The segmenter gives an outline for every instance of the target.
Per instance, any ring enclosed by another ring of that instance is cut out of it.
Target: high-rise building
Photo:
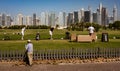
[[[78,18],[80,24],[81,21],[81,11],[82,10],[78,11]]]
[[[12,17],[11,18],[11,26],[15,25],[15,16],[14,16]]]
[[[92,13],[91,8],[92,7],[88,6],[88,11],[90,11],[90,21],[88,22],[92,23],[93,22],[93,18],[91,17],[93,17]]]
[[[100,17],[99,10],[98,8],[96,14],[97,12],[97,24],[101,25],[100,24],[99,17],[100,19],[99,15]]]
[[[65,27],[66,24],[65,19],[66,21],[66,16],[65,12],[59,12],[58,19],[58,23],[59,27],[63,27],[61,28]]]
[[[2,26],[2,15],[0,13],[0,26]]]
[[[80,22],[84,22],[84,8],[83,8],[80,10],[81,14],[81,18]]]
[[[102,15],[102,3],[100,3],[99,8],[99,13],[98,18],[99,16],[98,20],[98,24],[101,25],[102,23],[101,17]]]
[[[15,16],[13,18],[13,23],[10,25],[18,25],[17,21],[18,19],[17,18],[19,17]]]
[[[49,14],[50,13],[46,12],[46,24],[44,25],[48,26],[50,22],[49,18]]]
[[[36,25],[36,14],[34,12],[33,17],[33,25]]]
[[[66,14],[65,19],[65,24],[64,28],[67,28],[67,24],[68,16]]]
[[[108,16],[108,23],[113,23],[113,17],[112,16]]]
[[[3,13],[2,16],[2,26],[6,26],[6,14]]]
[[[93,14],[93,23],[97,23],[97,13],[95,11]]]
[[[10,26],[12,21],[11,17],[12,16],[8,15],[6,17],[6,26]]]
[[[32,25],[32,17],[30,16],[26,16],[26,25]]]
[[[113,12],[113,22],[114,22],[118,20],[117,17],[117,9],[116,5],[114,5]]]
[[[40,21],[40,25],[44,25],[48,26],[49,22],[49,13],[47,12],[42,12],[41,14]]]
[[[100,2],[99,9],[97,9],[97,14],[98,18],[97,16],[98,23],[99,25],[106,26],[108,23],[108,13],[106,8],[102,6],[102,2],[101,4]]]
[[[17,25],[23,25],[23,15],[22,14],[18,14],[17,17]]]
[[[12,19],[10,15],[7,15],[3,13],[3,14],[0,15],[0,26],[10,26],[12,21]]]
[[[78,11],[74,11],[73,14],[73,21],[74,23],[78,23],[79,22],[78,15]]]
[[[41,13],[40,21],[40,25],[46,25],[46,13],[44,12]]]
[[[71,26],[69,25],[73,24],[73,13],[68,13],[67,24],[67,26]]]
[[[85,11],[84,14],[84,22],[90,22],[90,11]]]
[[[102,14],[101,18],[101,22],[102,20],[101,25],[105,26],[109,23],[107,23],[108,18],[107,9],[104,7],[102,7],[102,12],[101,16]]]
[[[40,25],[40,17],[37,17],[36,20],[36,25]]]
[[[49,26],[54,27],[56,26],[55,22],[56,20],[55,13],[53,12],[51,12],[50,17],[50,22]]]

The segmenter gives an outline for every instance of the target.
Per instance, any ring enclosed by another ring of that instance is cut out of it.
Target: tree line
[[[73,30],[79,31],[83,31],[87,29],[88,27],[92,25],[95,29],[96,33],[97,31],[98,33],[99,29],[107,29],[116,30],[120,30],[120,21],[116,21],[107,25],[98,25],[100,24],[85,22],[87,23],[82,22],[80,23],[70,24],[67,28],[68,30],[72,30],[75,31]]]
[[[105,29],[118,30],[120,30],[120,21],[116,21],[113,23],[111,23],[106,26],[107,25],[98,25],[100,24],[85,22],[87,23],[83,22],[70,24],[67,28],[69,30],[76,31],[74,30],[79,31],[83,31],[87,28],[92,25],[95,29],[96,31],[97,32],[98,32],[100,28]],[[41,25],[37,26],[35,25],[31,26],[21,25],[15,25],[11,26],[4,26],[6,27],[0,26],[0,29],[23,29],[21,28],[26,27],[26,29],[50,29],[51,26]],[[60,26],[58,25],[56,25],[56,28]]]

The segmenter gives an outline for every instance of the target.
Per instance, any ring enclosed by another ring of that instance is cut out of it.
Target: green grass
[[[106,47],[112,48],[119,47],[120,45],[120,40],[111,40],[108,42],[100,42],[100,41],[89,43],[84,43],[74,42],[70,42],[67,40],[40,40],[38,41],[32,40],[32,42],[34,45],[34,49],[38,50],[43,49],[62,49],[66,48],[64,49],[75,48],[98,48],[96,47],[104,48],[108,48]],[[0,41],[0,50],[24,50],[25,48],[24,49],[27,40],[21,41],[22,40],[18,41],[19,40],[15,41]]]
[[[95,48],[99,47],[104,48],[108,48],[106,47],[111,48],[118,47],[119,49],[120,45],[120,39],[112,39],[114,36],[119,37],[120,37],[120,31],[116,31],[106,30],[108,31],[101,30],[98,32],[97,33],[98,38],[99,38],[97,42],[87,43],[70,42],[68,41],[70,40],[62,40],[60,39],[65,37],[65,33],[67,30],[65,29],[63,30],[59,30],[55,29],[53,35],[54,40],[50,40],[47,38],[51,37],[49,35],[49,29],[26,29],[25,34],[25,40],[22,41],[21,39],[21,35],[15,34],[16,33],[20,33],[21,31],[21,29],[14,30],[6,29],[0,29],[0,50],[24,50],[25,48],[24,49],[27,39],[31,39],[34,45],[34,49],[40,50],[41,49],[62,49],[67,48],[65,49],[74,48]],[[101,42],[101,36],[103,32],[107,32],[109,36],[109,42]],[[88,34],[88,31],[69,31],[72,35],[74,33],[77,34]],[[41,40],[37,41],[35,40],[35,36],[37,32],[41,32],[40,33]],[[9,36],[10,38],[10,40],[2,40],[5,36]],[[7,34],[4,34],[5,33]]]
[[[24,38],[25,40],[30,39],[34,40],[35,38],[36,33],[39,32],[40,34],[40,38],[42,39],[46,39],[50,38],[49,33],[49,29],[26,29]],[[21,35],[16,34],[21,32],[21,29],[17,29],[13,30],[9,29],[0,29],[0,39],[1,41],[4,37],[5,39],[5,36],[9,36],[10,40],[20,40],[21,39]],[[101,36],[103,32],[107,32],[109,36],[109,39],[113,39],[111,38],[116,37],[120,38],[120,31],[115,31],[111,30],[113,31],[109,30],[105,31],[106,30],[99,30],[101,31],[97,32],[97,35],[100,40],[101,38]],[[53,33],[53,38],[56,39],[60,39],[65,37],[65,33],[67,30],[66,29],[62,30],[59,30],[55,29]],[[88,33],[88,31],[68,31],[72,34],[74,33],[77,34],[82,34],[83,36],[83,34],[87,35]],[[5,33],[7,34],[4,34]]]

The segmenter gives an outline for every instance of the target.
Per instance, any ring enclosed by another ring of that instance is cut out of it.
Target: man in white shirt
[[[94,32],[94,30],[95,30],[93,26],[91,26],[88,28],[89,32],[90,37]]]
[[[49,33],[50,35],[50,39],[52,39],[52,31],[50,29]]]
[[[50,28],[49,32],[50,36],[50,39],[54,39],[52,37],[54,28]]]
[[[24,40],[24,35],[25,27],[23,27],[21,31],[22,37],[21,39]]]

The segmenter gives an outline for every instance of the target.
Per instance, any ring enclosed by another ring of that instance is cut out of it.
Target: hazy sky
[[[100,1],[103,5],[103,6],[107,8],[111,16],[111,13],[113,9],[114,4],[116,4],[118,9],[118,13],[119,13],[118,15],[120,16],[120,0],[0,0],[0,13],[6,13],[8,14],[15,15],[19,13],[21,13],[25,15],[32,15],[34,13],[40,14],[40,12],[49,11],[47,12],[55,11],[57,13],[61,11],[67,12],[71,12],[80,10],[81,8],[85,8],[83,9],[88,10],[88,6],[91,6],[92,10],[92,11],[96,11],[96,10],[99,6]]]

